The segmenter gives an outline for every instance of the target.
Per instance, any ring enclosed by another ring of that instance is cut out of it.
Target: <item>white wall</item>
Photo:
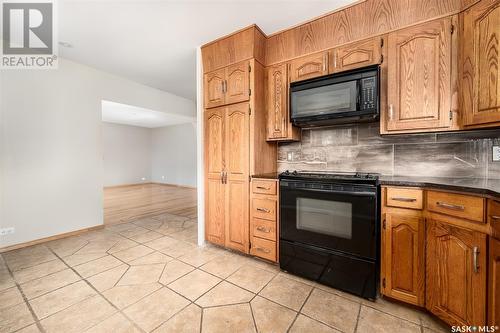
[[[142,183],[151,181],[151,147],[152,132],[149,128],[102,122],[103,161],[104,173],[103,186],[111,186]]]
[[[152,129],[152,176],[153,182],[172,184],[196,187],[196,123],[183,124]]]
[[[1,92],[0,97],[1,124],[0,151],[1,186],[0,227],[16,227],[16,233],[0,237],[0,247],[6,246],[103,224],[102,196],[103,174],[101,127],[101,99],[162,111],[194,116],[196,111],[194,102],[106,73],[61,58],[58,70],[16,70],[2,71],[0,79]]]

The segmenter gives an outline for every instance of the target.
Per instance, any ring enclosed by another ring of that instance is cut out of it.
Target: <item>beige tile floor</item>
[[[450,332],[425,313],[381,299],[372,302],[281,272],[276,266],[251,258],[211,246],[200,248],[196,246],[196,220],[170,214],[163,215],[110,226],[105,229],[2,254],[0,258],[0,332],[192,332],[399,332]]]

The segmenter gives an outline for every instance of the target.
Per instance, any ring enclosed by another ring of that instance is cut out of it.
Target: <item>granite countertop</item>
[[[467,178],[416,177],[406,176],[380,176],[380,185],[387,185],[408,186],[432,188],[449,190],[467,192],[500,197],[500,179]]]
[[[433,188],[439,189],[466,192],[493,196],[500,198],[500,179],[468,178],[455,178],[433,177],[392,176],[382,176],[380,178],[380,185],[386,185]],[[280,173],[274,172],[276,173],[269,173],[252,175],[252,178],[273,179],[278,179]]]

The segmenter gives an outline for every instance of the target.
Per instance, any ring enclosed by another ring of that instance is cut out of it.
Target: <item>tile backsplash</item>
[[[377,172],[385,175],[404,176],[484,178],[491,178],[500,179],[500,162],[492,162],[492,145],[500,145],[500,130],[490,130],[472,131],[451,133],[413,134],[380,136],[378,123],[370,123],[311,129],[302,129],[302,142],[286,143],[280,143],[278,149],[278,171],[291,170],[361,172]]]

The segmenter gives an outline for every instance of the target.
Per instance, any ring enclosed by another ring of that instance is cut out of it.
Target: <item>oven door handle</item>
[[[354,191],[334,191],[322,189],[302,188],[291,188],[285,187],[279,190],[281,191],[282,195],[286,195],[286,191],[289,190],[298,190],[310,192],[316,192],[333,194],[337,194],[354,196],[358,196],[375,197],[376,195],[376,190],[372,191],[374,192],[368,191],[364,192]]]

